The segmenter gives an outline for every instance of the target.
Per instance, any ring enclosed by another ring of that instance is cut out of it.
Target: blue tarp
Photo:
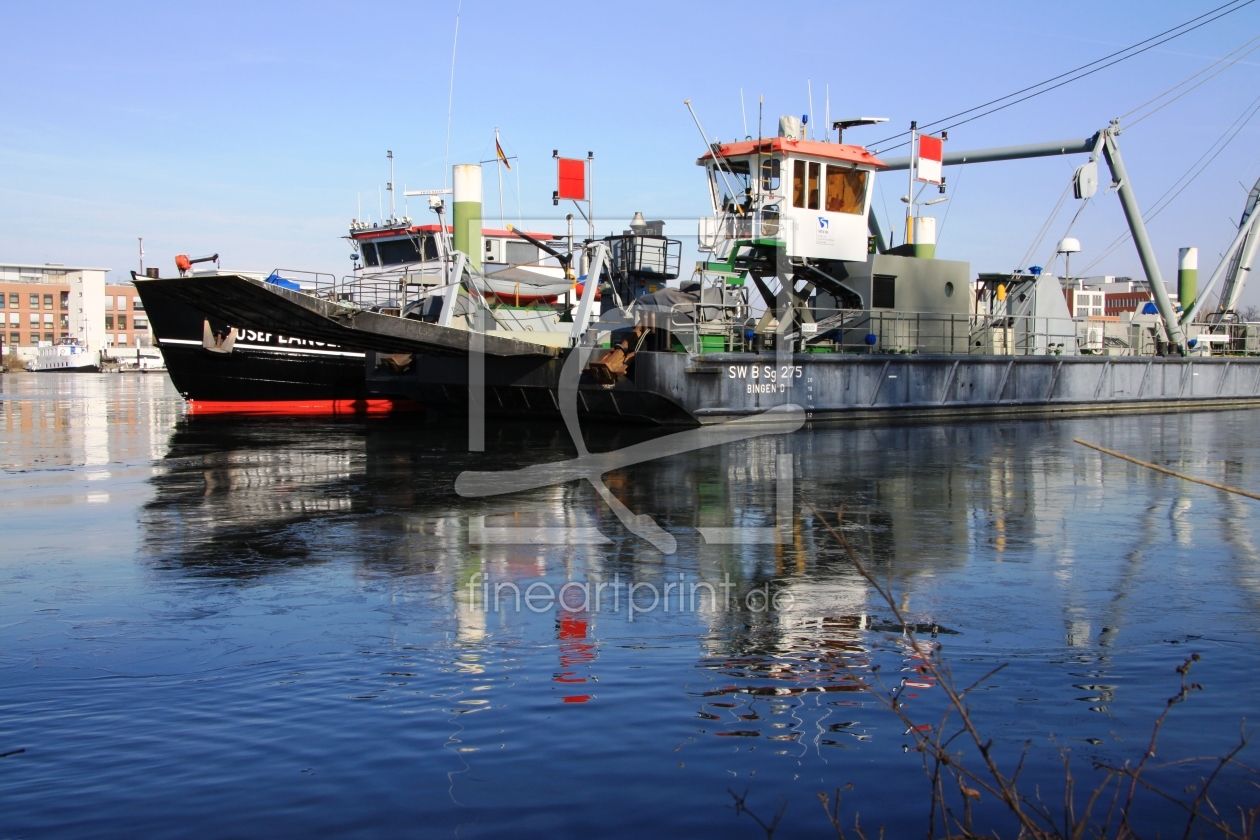
[[[287,289],[296,291],[300,291],[300,286],[297,282],[284,278],[274,272],[265,279],[265,282]]]

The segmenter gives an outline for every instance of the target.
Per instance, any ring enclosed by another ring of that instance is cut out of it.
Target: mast
[[[502,161],[499,157],[500,144],[499,131],[496,125],[494,130],[495,136],[495,166],[498,180],[499,202],[500,206],[501,226],[506,227],[504,208],[502,178]]]
[[[913,240],[914,184],[915,179],[917,128],[917,121],[912,121],[910,128],[910,164],[908,168],[908,184],[906,226],[903,239],[904,244],[912,244]]]
[[[392,150],[387,150],[387,157],[390,167],[390,179],[386,186],[386,190],[390,192],[391,196],[390,213],[391,222],[396,216],[396,210],[394,188],[394,158]]]

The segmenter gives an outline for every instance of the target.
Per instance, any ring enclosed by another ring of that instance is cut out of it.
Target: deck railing
[[[703,217],[699,219],[698,234],[699,250],[709,252],[722,252],[727,244],[736,240],[776,239],[780,236],[781,223],[778,211],[760,211],[751,213],[726,213],[713,217]]]
[[[865,310],[812,309],[794,313],[788,323],[743,317],[717,306],[678,304],[670,310],[667,327],[690,354],[788,349],[792,352],[881,354],[888,353],[964,355],[1069,355],[1077,353],[1076,325],[1071,320],[1020,316],[993,316]]]
[[[298,283],[302,291],[317,297],[357,308],[399,314],[410,304],[429,294],[435,286],[442,283],[440,269],[411,266],[397,270],[349,275],[338,278],[334,274],[287,269],[275,269],[272,276]]]

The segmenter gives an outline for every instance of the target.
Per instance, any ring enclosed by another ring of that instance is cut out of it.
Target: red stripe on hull
[[[323,400],[237,401],[222,401],[192,400],[188,402],[189,413],[197,415],[216,414],[265,415],[282,416],[305,415],[382,415],[391,413],[422,410],[422,405],[411,401],[400,399],[328,399]]]

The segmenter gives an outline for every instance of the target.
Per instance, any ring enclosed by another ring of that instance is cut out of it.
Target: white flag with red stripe
[[[919,136],[916,168],[917,180],[938,185],[942,183],[943,142],[941,138],[925,134]]]

